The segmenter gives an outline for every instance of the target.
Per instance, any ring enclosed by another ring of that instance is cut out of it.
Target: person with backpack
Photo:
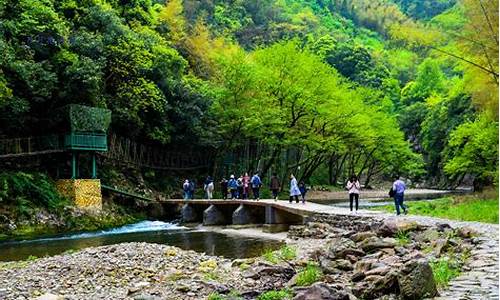
[[[205,181],[204,186],[204,190],[206,194],[207,199],[209,199],[209,200],[213,198],[213,194],[214,186],[212,178],[209,175]]]
[[[393,196],[395,202],[396,214],[400,216],[400,206],[403,210],[403,212],[405,215],[408,213],[408,209],[406,205],[404,205],[404,193],[406,188],[405,183],[401,180],[399,176],[396,176],[390,192],[389,191],[389,195],[393,195],[392,198]]]
[[[238,193],[237,196],[238,199],[243,199],[244,188],[243,183],[243,175],[240,175],[240,176],[237,180]]]
[[[249,195],[250,187],[250,178],[247,172],[246,172],[242,179],[243,183],[243,199],[248,199]]]
[[[359,200],[360,183],[355,175],[352,175],[346,185],[346,189],[347,189],[349,194],[350,208],[351,213],[353,210],[353,201],[355,201],[355,207],[356,211],[358,210]]]
[[[261,180],[258,174],[258,172],[256,172],[253,176],[251,180],[252,189],[254,197],[254,200],[260,200],[260,188],[262,184]]]
[[[305,203],[305,196],[307,192],[307,188],[304,181],[301,180],[299,184],[299,188],[302,198],[302,203]]]
[[[290,176],[290,194],[289,203],[292,203],[292,200],[295,198],[296,203],[299,203],[299,199],[298,196],[301,195],[300,189],[299,189],[297,181],[294,175],[292,173]]]
[[[270,181],[270,189],[272,192],[273,198],[276,202],[278,199],[278,195],[280,187],[280,183],[278,177],[277,178],[277,173],[273,173],[273,174]]]
[[[195,191],[195,184],[194,180],[190,180],[189,183],[189,198],[193,200],[194,199]]]
[[[234,175],[232,175],[231,174],[230,179],[228,182],[228,187],[230,191],[231,195],[231,199],[233,200],[237,198],[237,191],[238,185],[237,187],[237,182]]]
[[[183,184],[183,192],[184,200],[186,200],[190,199],[189,187],[190,185],[188,178],[187,180],[186,178]]]
[[[223,200],[225,200],[227,199],[228,189],[228,181],[223,177],[220,183],[222,196]]]

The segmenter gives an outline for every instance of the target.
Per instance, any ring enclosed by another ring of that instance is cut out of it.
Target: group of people
[[[402,209],[404,214],[407,214],[408,208],[404,203],[404,194],[406,187],[404,182],[397,176],[394,181],[389,192],[390,197],[394,198],[395,207],[397,215],[400,215]],[[355,210],[358,211],[360,189],[361,187],[359,181],[356,176],[353,175],[348,181],[346,185],[346,189],[348,190],[350,205],[350,211],[353,212],[353,205],[355,202]]]
[[[251,177],[247,173],[240,175],[237,179],[235,175],[231,175],[227,181],[224,177],[219,183],[223,199],[249,199],[251,190],[254,200],[260,200],[260,190],[263,184],[258,172]],[[398,176],[395,180],[389,192],[389,196],[394,198],[396,211],[396,215],[400,215],[402,209],[404,214],[407,214],[408,209],[404,202],[404,193],[406,188],[405,184]],[[299,204],[299,196],[303,204],[305,203],[307,188],[303,180],[298,182],[294,175],[291,173],[289,187],[289,203],[294,201]],[[359,197],[361,186],[357,177],[353,175],[348,181],[345,187],[349,195],[350,211],[353,211],[353,206],[357,212],[359,205]],[[195,187],[195,180],[185,179],[183,184],[184,200],[194,199]],[[273,200],[278,200],[279,192],[281,188],[281,184],[276,172],[270,178],[269,188],[272,193]],[[214,181],[209,175],[205,180],[203,186],[206,199],[212,199],[215,188]]]
[[[239,176],[237,179],[235,175],[230,175],[229,180],[224,177],[222,179],[219,183],[223,199],[249,199],[251,194],[250,193],[251,191],[254,200],[260,200],[260,190],[263,184],[258,172],[257,172],[251,177],[246,173]],[[298,204],[300,196],[302,203],[305,203],[305,197],[307,192],[307,188],[304,181],[297,182],[297,178],[291,173],[289,186],[290,196],[289,200],[291,204],[294,199]],[[272,194],[273,200],[278,200],[279,192],[281,189],[281,183],[276,173],[273,173],[270,179],[269,188]],[[184,198],[185,200],[194,199],[195,187],[195,183],[193,180],[185,179],[183,186]],[[205,180],[203,186],[206,199],[212,199],[215,188],[214,181],[209,175]]]

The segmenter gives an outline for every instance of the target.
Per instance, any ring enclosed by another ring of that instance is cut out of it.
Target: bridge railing
[[[48,136],[28,137],[18,138],[0,139],[0,158],[4,158],[20,156],[27,155],[34,155],[46,153],[59,152],[63,150],[61,145],[60,140],[58,135],[46,135]]]

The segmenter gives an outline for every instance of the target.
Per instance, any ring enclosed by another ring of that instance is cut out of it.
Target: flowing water
[[[171,223],[159,221],[142,221],[137,223],[107,230],[55,236],[21,241],[8,241],[0,243],[0,261],[22,260],[32,256],[38,257],[55,255],[70,250],[76,250],[84,248],[128,242],[146,242],[172,245],[188,250],[193,250],[213,255],[224,256],[230,258],[242,258],[260,255],[266,249],[277,249],[281,243],[275,240],[241,236],[236,236],[184,227]]]

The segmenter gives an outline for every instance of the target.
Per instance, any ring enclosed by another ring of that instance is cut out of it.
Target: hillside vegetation
[[[0,0],[0,137],[35,136],[45,134],[51,127],[51,114],[57,108],[73,103],[112,109],[112,132],[145,144],[170,146],[180,149],[213,149],[213,163],[207,172],[216,176],[247,170],[260,170],[266,175],[277,171],[283,178],[292,171],[305,181],[324,184],[343,183],[350,174],[359,175],[367,186],[375,179],[401,174],[416,181],[425,181],[434,186],[455,186],[469,175],[477,188],[498,182],[498,1],[458,0],[315,0],[170,0],[166,2],[150,0]]]

